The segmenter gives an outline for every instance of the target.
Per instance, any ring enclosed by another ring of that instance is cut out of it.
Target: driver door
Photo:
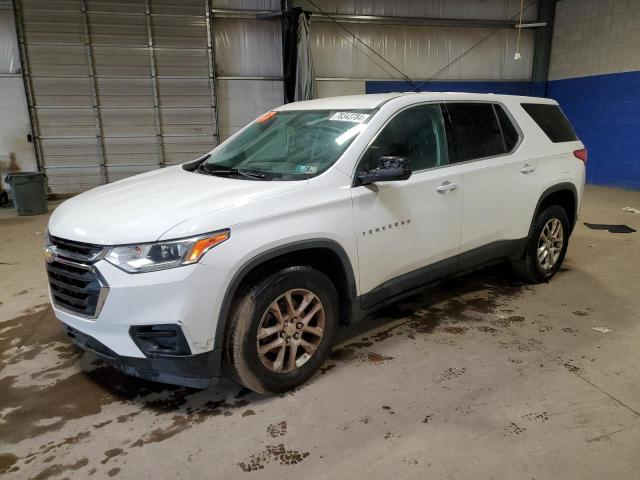
[[[357,239],[360,283],[363,307],[368,308],[388,298],[454,272],[460,247],[462,204],[462,175],[455,173],[456,167],[448,167],[446,136],[440,104],[423,104],[403,109],[388,121],[365,152],[356,171],[370,170],[378,166],[379,158],[383,156],[399,156],[408,158],[412,166],[412,176],[406,181],[381,182],[373,185],[355,187],[351,189]]]

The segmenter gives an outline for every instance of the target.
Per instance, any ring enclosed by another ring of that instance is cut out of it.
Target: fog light
[[[132,326],[129,331],[130,335],[134,342],[147,357],[170,356],[182,356],[192,354],[180,326],[173,324],[167,324],[165,325]]]

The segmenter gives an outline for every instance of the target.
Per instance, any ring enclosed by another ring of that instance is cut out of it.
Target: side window
[[[511,152],[517,144],[518,140],[518,133],[511,120],[506,113],[501,105],[494,104],[494,108],[498,117],[502,131],[506,152]]]
[[[500,125],[492,104],[475,102],[473,103],[448,103],[443,106],[447,122],[447,132],[449,148],[449,163],[454,163],[503,154],[506,152],[502,137]]]
[[[378,167],[380,156],[400,156],[408,158],[411,163],[413,172],[447,164],[447,153],[445,128],[439,104],[429,104],[409,108],[399,113],[389,121],[367,150],[359,167],[359,171],[368,171]]]
[[[558,105],[550,104],[541,104],[527,103],[521,104],[524,109],[532,118],[544,132],[552,142],[556,143],[574,141],[578,140],[576,134],[571,124]]]

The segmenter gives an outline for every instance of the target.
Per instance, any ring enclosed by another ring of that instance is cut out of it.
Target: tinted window
[[[503,107],[494,103],[494,107],[499,120],[502,131],[503,139],[506,152],[511,152],[517,144],[518,140],[518,133],[511,120],[505,112]]]
[[[444,106],[448,131],[449,159],[450,163],[454,163],[498,155],[505,153],[505,147],[497,117],[492,104],[486,103],[448,103]]]
[[[575,132],[569,121],[561,110],[558,105],[542,104],[522,104],[523,108],[532,118],[544,132],[552,142],[556,143],[563,142],[576,141],[577,137]]]
[[[367,171],[378,167],[380,156],[400,156],[408,158],[411,163],[413,172],[447,164],[445,127],[440,108],[438,104],[430,104],[413,107],[400,112],[390,120],[373,142],[363,157],[363,163],[359,166],[360,171]]]

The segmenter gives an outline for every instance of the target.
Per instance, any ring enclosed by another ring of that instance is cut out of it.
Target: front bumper
[[[206,388],[221,375],[221,349],[215,349],[208,352],[192,355],[170,356],[166,355],[161,357],[146,358],[123,356],[119,355],[96,339],[70,326],[65,324],[65,330],[68,336],[75,345],[86,351],[90,351],[102,360],[125,374],[152,381],[202,389]]]
[[[101,275],[109,289],[103,307],[93,316],[82,315],[70,311],[52,301],[55,316],[63,323],[68,334],[79,347],[93,352],[109,364],[130,375],[155,381],[199,388],[204,388],[221,373],[221,352],[214,349],[215,332],[218,327],[218,313],[228,275],[228,270],[203,264],[197,264],[162,271],[139,274],[127,273],[102,260],[91,265]],[[180,354],[147,354],[132,336],[132,330],[143,329],[159,325],[171,325],[180,331],[185,343]]]

